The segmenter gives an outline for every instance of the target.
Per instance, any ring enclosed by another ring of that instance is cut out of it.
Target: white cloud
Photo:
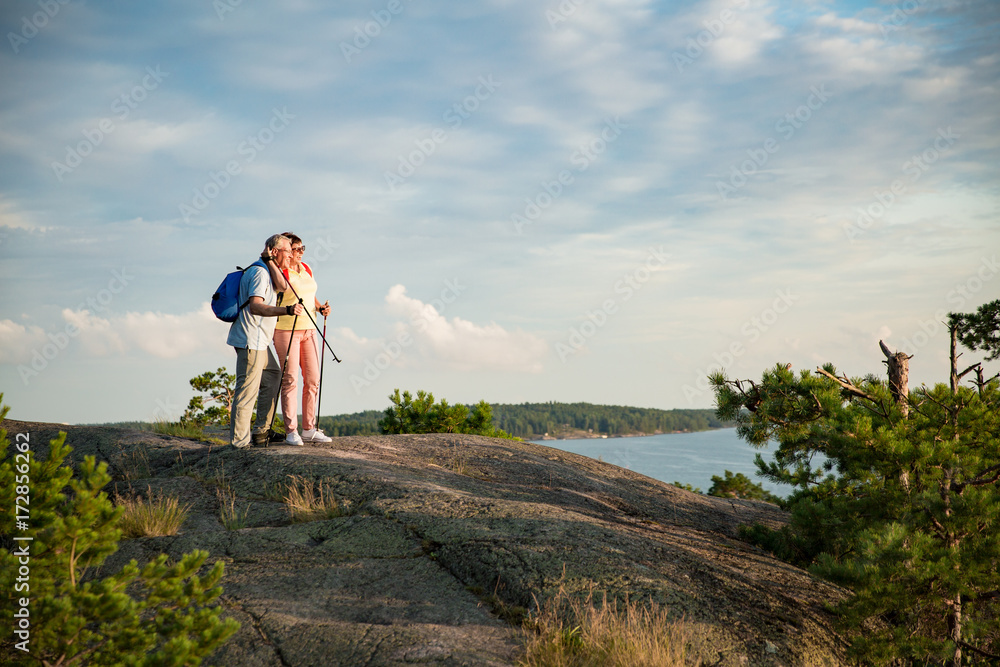
[[[860,19],[856,18],[849,18],[841,17],[831,11],[822,15],[815,20],[816,25],[822,27],[838,29],[843,32],[849,33],[875,35],[879,35],[883,32],[878,24]]]
[[[18,228],[30,230],[46,231],[48,228],[38,225],[30,219],[29,215],[22,211],[8,198],[0,193],[0,227]],[[0,242],[4,240],[4,235],[0,232]]]
[[[729,26],[722,23],[724,27],[716,42],[707,49],[710,57],[722,64],[744,66],[755,60],[768,43],[782,37],[784,33],[782,29],[770,20],[771,7],[765,7],[740,10],[738,4],[732,11],[735,17]],[[721,19],[715,23],[717,30]],[[721,17],[724,10],[719,11]]]
[[[439,313],[433,305],[408,297],[404,286],[399,284],[390,288],[385,300],[389,313],[402,319],[395,323],[393,340],[406,340],[404,333],[409,333],[412,348],[417,354],[417,363],[448,367],[459,371],[499,370],[536,373],[542,371],[542,363],[548,352],[548,345],[543,339],[520,330],[509,331],[494,322],[482,326],[455,316],[450,321]],[[372,341],[358,337],[351,332],[342,330],[341,335],[357,346],[372,347]],[[405,362],[414,362],[413,355],[408,355]],[[377,348],[381,351],[382,345],[378,343]]]
[[[8,319],[0,320],[0,363],[24,363],[31,359],[33,350],[38,350],[49,342],[43,329],[36,326],[25,326]]]
[[[67,323],[75,327],[83,352],[93,356],[105,356],[124,353],[136,349],[158,358],[173,359],[204,350],[218,349],[221,341],[225,340],[227,326],[217,320],[206,301],[197,311],[179,315],[166,314],[157,312],[130,313],[100,317],[86,310],[64,309],[62,314]]]

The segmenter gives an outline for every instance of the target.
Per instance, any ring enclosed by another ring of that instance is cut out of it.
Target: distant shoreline
[[[696,431],[686,430],[682,430],[665,432],[645,433],[623,434],[607,435],[601,434],[584,434],[558,437],[552,436],[546,436],[535,438],[530,438],[529,441],[536,442],[558,441],[565,440],[593,440],[612,439],[642,437],[650,437],[658,435],[665,435],[686,434],[735,428],[735,426],[725,426],[723,427],[712,427]]]

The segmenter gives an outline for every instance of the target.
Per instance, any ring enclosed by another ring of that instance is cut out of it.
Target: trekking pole
[[[297,324],[298,313],[293,317],[293,324],[290,337],[289,342],[284,360],[282,367],[282,374],[281,383],[283,386],[283,380],[287,369],[287,365],[294,337],[295,328]]]
[[[320,414],[322,390],[323,374],[325,359],[325,355],[321,355],[321,372],[317,400],[316,413],[317,425]],[[327,324],[327,316],[324,314],[324,323],[322,335],[325,339]],[[328,300],[325,305],[328,305]]]
[[[332,354],[334,361],[340,364],[342,360],[338,358],[336,354],[326,339],[325,332],[320,331],[319,327],[308,308],[304,304],[294,287],[288,281],[288,285],[298,299],[300,304],[303,304],[303,309],[316,329],[321,335],[322,340],[325,346]]]
[[[295,328],[297,323],[298,314],[296,314],[293,319],[293,324],[290,337],[289,344],[286,350],[286,354],[282,366],[282,371],[281,378],[279,382],[279,401],[281,397],[285,374],[287,370],[287,366],[294,337]],[[271,433],[271,424],[267,427]],[[284,421],[284,412],[283,414],[283,423]],[[285,424],[286,429],[287,431],[287,424]]]

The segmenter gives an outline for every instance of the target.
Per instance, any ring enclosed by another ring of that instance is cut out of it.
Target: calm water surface
[[[639,437],[569,440],[548,440],[537,443],[551,447],[601,460],[668,483],[678,482],[691,485],[706,493],[711,486],[712,475],[723,476],[725,470],[742,473],[771,492],[781,496],[788,496],[792,487],[772,483],[757,476],[753,458],[760,452],[766,461],[772,458],[773,446],[758,451],[739,439],[733,428],[690,433],[667,434]]]

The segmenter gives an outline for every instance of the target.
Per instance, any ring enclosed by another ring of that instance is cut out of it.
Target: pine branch
[[[963,483],[962,486],[986,486],[1000,481],[1000,464],[990,467],[980,472],[973,480]],[[985,475],[989,475],[993,473],[991,477],[984,478]]]
[[[969,644],[961,639],[955,641],[958,645],[984,657],[994,660],[1000,660],[1000,655],[996,654],[992,654]]]
[[[864,398],[874,403],[878,403],[877,399],[865,392],[848,381],[838,378],[821,367],[817,367],[817,372],[831,379],[844,389],[852,394],[862,398]]]
[[[980,602],[985,600],[996,599],[1000,598],[1000,591],[990,591],[973,596],[969,595],[963,595],[963,600],[967,600],[971,602]]]
[[[977,368],[981,367],[981,363],[977,362],[964,370],[958,373],[956,376],[957,379],[960,380],[966,375]]]

